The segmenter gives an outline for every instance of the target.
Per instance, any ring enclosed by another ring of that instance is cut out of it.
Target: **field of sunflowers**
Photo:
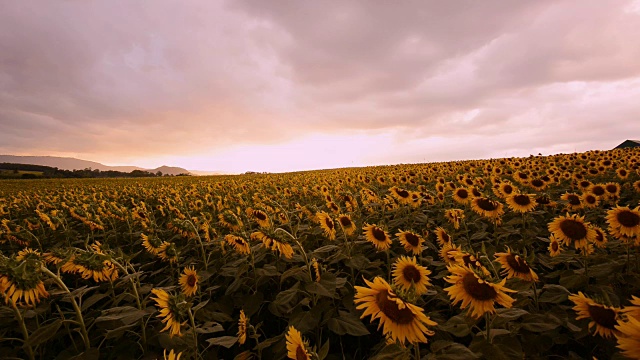
[[[9,180],[0,182],[0,353],[3,359],[453,359],[640,359],[640,150],[628,149],[548,156],[342,169],[293,173],[181,178],[59,180]]]

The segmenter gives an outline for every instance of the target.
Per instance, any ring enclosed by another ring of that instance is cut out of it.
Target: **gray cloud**
[[[411,149],[389,151],[383,161],[398,162],[424,158],[410,153],[430,150],[429,139],[447,139],[450,148],[461,142],[491,142],[482,155],[530,149],[557,149],[560,141],[568,148],[590,144],[600,146],[640,130],[636,125],[640,46],[635,37],[640,29],[640,12],[628,1],[596,1],[476,2],[448,1],[370,2],[198,1],[185,3],[160,0],[149,3],[122,1],[7,2],[0,16],[0,152],[30,154],[68,153],[113,160],[216,152],[244,144],[277,144],[313,133],[390,132],[400,141],[411,139]],[[455,151],[463,157],[481,154],[464,144]],[[563,138],[555,129],[564,128],[573,136]],[[602,118],[607,118],[607,129],[596,131]]]

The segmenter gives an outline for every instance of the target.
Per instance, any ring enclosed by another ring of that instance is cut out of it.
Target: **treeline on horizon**
[[[123,172],[111,170],[104,171],[88,168],[80,170],[76,169],[72,170],[65,170],[47,166],[28,164],[0,163],[0,179],[28,179],[51,178],[104,178],[141,177],[151,177],[172,176],[174,175],[164,174],[159,171],[155,173],[142,170],[134,170],[130,172]],[[187,176],[190,174],[179,174],[178,176]]]

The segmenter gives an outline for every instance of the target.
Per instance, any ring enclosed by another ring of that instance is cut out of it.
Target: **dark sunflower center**
[[[580,197],[574,194],[570,194],[567,198],[569,204],[575,206],[579,206],[580,204]]]
[[[493,211],[497,209],[497,203],[489,199],[485,198],[481,198],[477,200],[477,206],[481,209],[487,211]]]
[[[331,230],[333,230],[334,226],[334,225],[333,221],[329,218],[325,218],[325,223],[327,227]]]
[[[535,187],[542,187],[544,184],[545,183],[541,180],[539,179],[535,179],[531,181],[531,184]]]
[[[596,230],[596,233],[595,242],[600,243],[604,242],[604,233],[602,231]]]
[[[555,253],[556,250],[557,252],[559,248],[559,244],[557,242],[553,242],[551,245],[552,248]]]
[[[405,198],[409,196],[409,195],[408,191],[402,189],[398,189],[397,191],[396,189],[396,193],[401,197]]]
[[[187,276],[187,283],[190,287],[194,287],[196,285],[197,281],[197,277],[195,275],[191,274]]]
[[[496,298],[497,294],[494,288],[486,283],[480,283],[478,278],[472,273],[468,273],[464,275],[462,282],[466,293],[474,299],[481,301],[492,300]]]
[[[602,306],[592,305],[588,305],[588,311],[591,318],[599,325],[604,327],[608,329],[614,329],[614,326],[617,325],[616,314],[614,310]]]
[[[404,325],[414,322],[415,316],[408,307],[404,307],[403,309],[399,309],[398,304],[393,300],[398,298],[397,297],[390,295],[387,290],[384,290],[379,292],[376,296],[376,302],[381,311],[392,321],[397,324]]]
[[[591,204],[595,204],[596,202],[596,197],[592,195],[588,195],[584,197],[586,198],[585,199],[586,203]]]
[[[530,268],[524,259],[517,255],[510,254],[510,255],[506,257],[507,263],[511,269],[517,273],[524,274],[529,274],[530,272]]]
[[[536,200],[539,204],[546,205],[550,203],[550,199],[549,198],[545,196],[541,196],[541,197],[536,198]]]
[[[342,226],[345,227],[349,227],[351,224],[351,220],[349,218],[345,217],[340,217],[339,220]]]
[[[601,186],[595,186],[592,188],[592,192],[597,196],[601,196],[605,193],[605,189]]]
[[[640,224],[640,216],[637,214],[633,212],[628,210],[624,210],[624,211],[618,213],[616,217],[619,223],[623,226],[629,228],[634,227]]]
[[[417,285],[420,281],[422,277],[420,272],[415,266],[411,265],[406,265],[408,266],[405,266],[402,272],[404,279],[405,279],[410,282],[413,281]]]
[[[617,193],[618,188],[616,187],[618,186],[612,185],[607,185],[606,187],[606,191],[613,194],[616,193]]]
[[[302,345],[298,345],[296,349],[296,360],[305,360],[308,358],[306,353]]]
[[[513,199],[516,204],[522,206],[526,206],[530,204],[531,203],[531,199],[527,195],[519,194],[520,195],[515,195]]]
[[[236,238],[235,241],[235,243],[239,245],[244,246],[244,241],[242,239],[238,238]]]
[[[420,240],[418,236],[412,233],[406,233],[405,236],[406,241],[413,247],[415,247],[419,246],[419,240]]]
[[[267,218],[265,214],[261,212],[255,212],[254,215],[256,218],[262,221],[266,220],[266,218]]]
[[[560,229],[565,235],[573,240],[579,240],[585,238],[587,234],[587,230],[585,225],[581,222],[571,219],[564,219],[560,224]]]
[[[479,190],[474,188],[472,191],[472,194],[477,197],[481,196],[482,195]]]
[[[442,237],[443,242],[447,243],[450,242],[450,238],[448,234],[443,231],[439,234],[441,234],[441,239]]]
[[[386,240],[386,237],[384,231],[377,227],[374,227],[372,230],[372,234],[375,239],[382,242]]]
[[[468,197],[468,191],[464,189],[458,189],[456,193],[458,197],[462,198],[464,199]]]

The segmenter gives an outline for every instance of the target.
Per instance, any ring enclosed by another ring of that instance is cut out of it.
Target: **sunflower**
[[[288,244],[275,239],[274,238],[263,233],[263,232],[258,231],[253,233],[249,236],[253,240],[257,240],[262,242],[262,246],[270,249],[271,251],[279,253],[288,259],[292,259],[294,251],[292,247]]]
[[[452,264],[456,263],[456,255],[461,251],[461,247],[460,246],[456,246],[453,242],[450,242],[442,244],[439,253],[440,258],[448,264]]]
[[[363,230],[365,237],[367,241],[371,242],[378,251],[385,251],[389,249],[392,243],[392,241],[387,232],[382,229],[374,224],[365,224]]]
[[[399,236],[399,240],[401,244],[407,252],[411,252],[415,255],[419,255],[422,251],[422,246],[425,240],[420,236],[410,231],[406,231],[398,230],[400,231],[394,235]]]
[[[141,233],[142,243],[143,247],[151,254],[156,256],[159,252],[163,243],[157,236],[153,235],[149,236],[144,234],[145,233]]]
[[[411,194],[412,193],[408,191],[394,186],[390,188],[389,189],[389,190],[393,198],[397,200],[400,204],[404,204],[407,205],[412,203]]]
[[[594,208],[598,207],[599,203],[599,198],[595,195],[589,192],[586,192],[581,195],[581,204],[582,202],[584,208]]]
[[[595,226],[592,225],[591,228],[595,231],[596,235],[593,242],[594,245],[599,248],[603,248],[605,247],[607,242],[608,242],[607,235],[605,231],[599,227]]]
[[[157,316],[162,319],[162,323],[166,324],[164,328],[161,331],[169,330],[170,336],[171,338],[175,335],[181,336],[181,326],[186,324],[187,316],[187,309],[185,308],[186,304],[182,295],[171,295],[162,289],[152,289],[151,293],[157,297],[152,299],[156,302],[156,306],[160,309],[160,314]]]
[[[548,247],[549,253],[551,257],[554,257],[559,255],[563,249],[561,244],[556,237],[552,234],[550,236],[550,243]]]
[[[316,282],[320,282],[321,278],[320,266],[317,260],[318,259],[313,258],[311,264],[315,274],[315,280]]]
[[[338,217],[337,221],[338,223],[342,229],[345,235],[349,236],[353,234],[356,230],[356,228],[355,224],[351,219],[349,215],[341,214],[339,214]]]
[[[251,251],[249,244],[245,239],[239,236],[234,235],[230,234],[226,234],[228,235],[225,235],[224,239],[228,245],[233,246],[235,251],[242,255],[248,255]]]
[[[467,204],[472,199],[472,195],[467,188],[456,188],[453,192],[453,199],[457,202],[461,204]]]
[[[196,272],[193,267],[184,267],[184,273],[180,276],[179,280],[180,286],[181,284],[182,293],[189,297],[193,296],[196,292],[198,287],[198,277]]]
[[[290,326],[289,330],[285,336],[286,340],[287,355],[289,359],[298,360],[310,360],[311,357],[307,349],[309,345],[306,341],[303,341],[301,334],[294,326]]]
[[[408,291],[413,288],[416,295],[424,295],[427,291],[427,286],[431,285],[428,277],[431,273],[431,271],[422,266],[417,264],[415,257],[410,257],[402,256],[393,265],[394,269],[393,273],[394,279],[394,284],[403,290]]]
[[[504,279],[499,283],[494,283],[486,281],[481,278],[470,268],[459,265],[449,265],[447,268],[451,274],[445,278],[445,281],[454,285],[444,289],[449,295],[454,305],[462,301],[461,309],[465,309],[469,307],[472,317],[479,318],[487,312],[491,313],[495,313],[495,309],[494,304],[497,303],[507,308],[511,308],[514,300],[504,292],[516,292],[505,287],[506,279]]]
[[[607,212],[606,220],[609,225],[610,233],[617,238],[628,237],[628,238],[640,236],[640,207],[636,207],[635,209],[631,209],[628,207],[623,207],[617,206]]]
[[[585,319],[591,319],[591,320],[588,326],[590,330],[595,326],[595,333],[606,338],[613,336],[615,332],[615,327],[618,323],[620,309],[615,307],[603,305],[596,302],[590,298],[586,297],[582,292],[578,292],[578,295],[572,294],[568,297],[574,304],[573,310],[577,312],[577,316],[576,320]]]
[[[20,251],[19,251],[16,257],[16,260],[21,261],[27,260],[28,259],[37,260],[41,260],[42,256],[38,250],[35,250],[30,248],[26,248]]]
[[[354,297],[354,303],[357,304],[357,309],[364,309],[361,319],[367,316],[371,316],[371,320],[379,319],[380,323],[378,329],[382,328],[383,335],[388,336],[395,341],[404,344],[408,341],[410,343],[427,342],[426,336],[431,336],[435,333],[427,328],[427,326],[437,326],[437,324],[424,314],[424,310],[422,308],[407,302],[398,297],[393,291],[388,283],[380,277],[376,277],[373,282],[365,281],[367,287],[355,286],[356,293]]]
[[[572,211],[578,210],[582,208],[581,197],[580,195],[573,193],[566,193],[561,196],[561,200],[567,201],[567,209],[570,210],[574,210]]]
[[[103,282],[116,280],[119,277],[118,270],[105,254],[98,252],[84,252],[76,255],[72,255],[69,259],[61,268],[62,272],[73,273],[79,273],[84,280],[92,279],[96,282]]]
[[[446,230],[441,227],[437,227],[435,231],[437,241],[440,246],[444,246],[444,245],[452,242],[451,238],[446,231]]]
[[[632,295],[632,300],[630,300],[631,304],[633,304],[629,306],[625,306],[622,310],[622,311],[626,316],[635,318],[640,321],[640,297],[637,297]]]
[[[252,217],[258,224],[261,228],[266,228],[270,227],[270,221],[268,215],[263,211],[258,209],[256,210],[252,210],[250,213]]]
[[[621,188],[619,183],[610,182],[604,185],[605,193],[605,198],[614,200],[619,198]]]
[[[167,356],[166,349],[165,349],[163,353],[164,359],[167,360],[180,360],[181,355],[182,357],[182,352],[174,353],[174,351],[172,348]]]
[[[633,183],[633,188],[634,188],[636,192],[640,193],[640,180],[637,181]]]
[[[491,274],[486,267],[481,263],[475,255],[466,252],[459,249],[454,255],[455,261],[459,265],[467,267],[473,270],[482,272],[485,277]]]
[[[329,215],[325,212],[321,211],[316,213],[316,218],[324,232],[325,235],[331,240],[335,240],[336,236],[336,231],[334,222]]]
[[[600,198],[604,197],[606,194],[605,185],[603,184],[595,184],[591,186],[587,189],[587,190],[595,195]]]
[[[498,190],[500,194],[502,194],[501,198],[505,198],[517,192],[517,188],[515,186],[508,182],[503,182],[498,185]]]
[[[179,255],[179,251],[176,246],[175,243],[163,241],[162,245],[161,245],[157,255],[159,257],[164,261],[168,261],[169,263],[173,264],[177,263]]]
[[[618,342],[617,346],[625,357],[632,359],[640,359],[640,319],[631,317],[627,317],[626,321],[620,322],[614,328],[619,332],[615,334]]]
[[[570,245],[573,241],[575,249],[579,249],[594,241],[596,235],[594,230],[589,227],[589,223],[584,222],[584,216],[581,217],[576,214],[570,216],[567,212],[566,216],[561,215],[555,218],[552,222],[548,224],[548,229],[559,241],[563,241],[566,246]]]
[[[535,200],[534,195],[526,194],[518,194],[514,193],[506,197],[506,202],[511,209],[516,212],[525,213],[531,211],[535,208],[537,204]]]
[[[7,304],[11,301],[15,304],[19,304],[24,302],[27,306],[37,305],[41,298],[45,298],[49,296],[41,279],[40,267],[40,262],[31,260],[19,262],[11,259],[0,267],[0,295],[3,295]]]
[[[465,217],[464,211],[461,209],[449,209],[445,210],[445,217],[453,225],[455,230],[459,229],[460,225],[460,220],[464,219]]]
[[[504,213],[503,204],[485,197],[476,197],[471,202],[471,206],[473,211],[480,215],[493,220],[499,222],[500,218]]]
[[[249,322],[249,318],[247,317],[246,316],[243,310],[241,310],[240,315],[240,317],[238,323],[238,331],[237,335],[238,337],[238,341],[240,345],[244,344],[246,342],[247,334],[247,326]]]
[[[519,255],[512,253],[510,248],[507,248],[507,253],[495,253],[496,260],[501,264],[502,268],[501,275],[506,275],[506,279],[515,278],[519,278],[523,280],[537,282],[538,280],[538,276],[528,264],[526,260]]]

